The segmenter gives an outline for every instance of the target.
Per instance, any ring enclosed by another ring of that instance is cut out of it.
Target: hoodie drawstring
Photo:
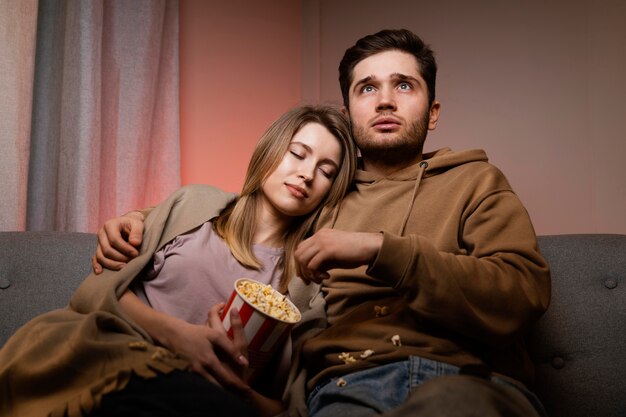
[[[407,210],[402,222],[398,235],[401,236],[403,235],[409,218],[411,214],[412,210],[423,175],[428,167],[428,161],[421,161],[419,164],[420,169],[417,174],[415,181],[415,185],[413,189],[412,195],[408,205]],[[334,229],[341,208],[342,202],[341,200],[333,210],[330,226],[331,229]]]
[[[420,169],[418,173],[415,181],[415,185],[413,191],[406,213],[401,224],[401,227],[398,233],[399,236],[403,236],[409,218],[411,213],[420,183],[424,173],[428,167],[428,161],[421,161],[419,164]]]

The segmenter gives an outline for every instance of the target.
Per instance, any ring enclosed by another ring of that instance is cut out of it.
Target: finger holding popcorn
[[[383,234],[379,233],[349,232],[332,229],[322,229],[299,244],[294,254],[304,278],[319,283],[319,277],[325,277],[328,270],[335,268],[353,268],[369,264],[374,261],[382,245]]]
[[[237,311],[235,319],[238,323],[233,323],[233,339],[231,340],[228,336],[220,317],[220,312],[223,310],[225,303],[218,303],[209,310],[207,325],[218,333],[223,335],[215,340],[215,342],[233,361],[233,362],[241,366],[248,366],[249,364],[247,358],[246,344],[242,329],[241,320]]]
[[[241,354],[237,359],[237,362],[243,366],[241,374],[242,378],[245,373],[246,369],[249,365],[247,348],[247,342],[244,334],[243,325],[238,309],[234,308],[230,312],[230,316],[232,328],[233,332],[232,331],[233,336],[232,340],[234,345]]]

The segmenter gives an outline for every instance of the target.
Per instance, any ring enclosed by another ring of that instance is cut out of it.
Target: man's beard
[[[406,130],[396,133],[397,136],[391,137],[387,139],[374,139],[366,127],[352,125],[352,131],[353,137],[359,149],[364,160],[387,166],[407,166],[415,162],[418,157],[422,154],[424,143],[427,135],[429,122],[429,113],[427,112],[424,116],[410,124]]]

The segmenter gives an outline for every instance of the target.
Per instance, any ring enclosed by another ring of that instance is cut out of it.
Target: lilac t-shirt
[[[283,272],[282,261],[285,250],[253,244],[253,252],[264,267],[258,271],[246,268],[235,259],[226,244],[214,231],[211,222],[206,222],[197,229],[177,237],[154,254],[152,264],[147,266],[140,279],[134,281],[131,288],[141,300],[155,309],[194,324],[204,325],[208,317],[209,308],[220,302],[227,302],[234,288],[234,281],[240,278],[250,278],[277,287]],[[285,383],[291,356],[291,339],[289,336],[282,351],[277,352],[280,356],[272,386],[280,387]]]
[[[194,324],[205,324],[211,307],[220,302],[227,302],[234,288],[234,281],[240,278],[250,278],[277,287],[283,271],[282,262],[284,249],[253,245],[253,251],[259,261],[264,265],[263,269],[256,271],[242,266],[232,255],[226,244],[214,231],[211,222],[207,222],[193,231],[179,236],[155,253],[152,265],[148,266],[142,280],[136,280],[132,288],[139,298],[155,309]]]

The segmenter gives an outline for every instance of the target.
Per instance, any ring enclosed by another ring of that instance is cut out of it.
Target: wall
[[[193,0],[180,0],[180,70],[181,176],[183,185],[193,183],[208,183],[230,191],[240,190],[251,153],[258,139],[273,120],[285,111],[300,102],[301,9],[299,0],[272,0],[272,8],[264,2],[245,0],[215,1]]]
[[[427,141],[426,150],[447,146],[458,149],[486,148],[491,161],[503,170],[528,209],[539,234],[560,233],[626,233],[626,167],[621,163],[626,147],[621,121],[626,118],[626,25],[626,4],[620,0],[571,0],[503,2],[494,0],[443,0],[439,2],[388,0],[383,5],[377,0],[275,0],[269,8],[266,3],[247,0],[224,2],[181,0],[181,129],[182,181],[210,183],[232,191],[239,190],[252,148],[268,124],[286,109],[300,102],[340,102],[336,68],[344,50],[360,37],[383,28],[407,27],[422,36],[436,51],[440,68],[437,94],[443,105],[439,126]]]
[[[344,51],[360,37],[384,28],[409,28],[422,37],[436,50],[439,66],[437,94],[443,105],[438,129],[428,137],[426,151],[449,145],[454,149],[486,148],[491,161],[503,170],[528,209],[539,234],[562,233],[626,233],[626,168],[621,160],[626,153],[623,123],[626,117],[626,2],[618,0],[589,1],[581,0],[531,1],[443,0],[439,2],[386,0],[383,8],[378,0],[303,0],[303,27],[311,29],[303,34],[304,45],[315,45],[304,50],[303,95],[306,101],[341,102],[336,69]]]

